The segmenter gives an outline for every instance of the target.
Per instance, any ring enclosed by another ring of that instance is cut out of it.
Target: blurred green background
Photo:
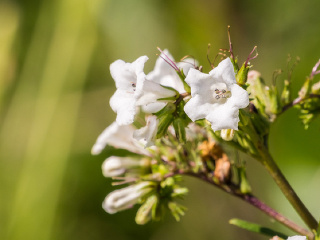
[[[228,225],[228,219],[235,217],[262,223],[267,226],[283,229],[280,225],[269,220],[263,213],[204,183],[186,178],[184,184],[190,188],[190,193],[183,203],[189,209],[179,224],[168,214],[165,221],[139,226],[134,223],[136,208],[110,216],[102,210],[101,204],[106,194],[112,190],[109,180],[102,177],[101,166],[104,156],[90,156],[90,149],[100,132],[116,118],[108,104],[109,98],[116,88],[108,70],[110,64],[118,58],[130,62],[143,55],[148,55],[150,59],[145,66],[146,73],[152,70],[157,52],[156,47],[168,48],[177,60],[188,54],[199,60],[206,70],[210,70],[206,58],[207,44],[212,43],[212,58],[220,48],[228,48],[227,25],[231,25],[231,31],[235,52],[243,62],[254,45],[258,46],[259,57],[252,61],[255,69],[260,71],[269,82],[275,70],[281,68],[285,70],[287,55],[299,56],[302,62],[296,67],[292,80],[296,92],[320,56],[320,1],[263,0],[259,1],[215,0],[66,0],[18,0],[0,2],[0,196],[0,239],[21,240],[60,240],[115,239],[119,240],[142,239],[190,239],[268,239]],[[295,110],[291,109],[273,124],[270,140],[271,150],[281,168],[312,212],[319,220],[320,180],[319,120],[315,121],[307,131],[303,129]],[[262,167],[251,159],[247,159],[249,179],[256,194],[270,205],[299,223],[300,219],[286,201]],[[286,74],[278,78],[279,86]],[[289,235],[293,232],[283,230]]]

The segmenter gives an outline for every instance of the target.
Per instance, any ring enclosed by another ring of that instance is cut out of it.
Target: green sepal
[[[186,129],[185,131],[186,125],[186,121],[183,119],[181,118],[177,118],[173,120],[173,125],[175,132],[177,138],[179,142],[184,143],[186,142]]]
[[[176,114],[176,118],[173,121],[173,126],[175,131],[176,137],[177,138],[179,142],[185,143],[186,141],[186,130],[185,130],[189,122],[191,121],[185,113],[184,110],[185,103],[184,101],[180,101],[177,106]]]
[[[243,63],[243,64],[240,69],[237,73],[236,78],[237,83],[241,86],[245,85],[247,81],[248,72],[251,67],[251,65],[246,65],[246,63]]]
[[[230,58],[231,62],[233,65],[235,74],[237,74],[239,70],[238,61],[238,60],[236,57],[235,59],[231,57]]]
[[[186,76],[185,75],[182,68],[181,70],[180,68],[180,72],[177,72],[177,73],[179,76],[184,86],[184,88],[187,93],[191,93],[191,89],[190,87],[185,81]]]
[[[291,91],[290,86],[291,88],[291,82],[287,80],[284,81],[284,86],[281,96],[281,104],[284,106],[290,103],[291,99]]]
[[[240,190],[242,194],[247,194],[251,193],[251,187],[249,183],[246,175],[246,171],[245,167],[239,167],[238,170],[238,172],[240,180]]]
[[[156,113],[153,114],[156,115],[159,121],[156,137],[156,138],[160,138],[166,134],[168,128],[173,121],[174,119],[174,113],[176,110],[176,105],[173,103],[168,103],[165,107]]]
[[[171,213],[176,220],[176,221],[180,221],[180,217],[185,215],[186,208],[183,206],[175,202],[171,201],[168,203],[168,207],[171,212]]]
[[[307,76],[306,80],[303,85],[298,94],[299,94],[299,97],[303,99],[309,95],[311,91],[311,84],[312,80],[308,77]]]
[[[282,233],[276,231],[269,228],[264,227],[258,224],[253,223],[249,222],[239,219],[234,218],[234,219],[229,220],[229,224],[231,224],[243,229],[253,232],[259,233],[270,237],[277,236],[283,239],[287,239],[288,237],[288,236]]]
[[[176,100],[179,95],[177,95],[170,97],[162,98],[156,99],[159,101],[172,101]]]
[[[268,100],[269,100],[267,105],[269,109],[269,111],[273,114],[279,114],[281,112],[282,108],[278,94],[278,91],[276,86],[271,86],[270,88],[266,89],[267,96]]]
[[[163,85],[160,84],[160,86],[164,88],[172,91],[175,92],[175,99],[178,98],[179,94],[179,92],[175,89],[171,87]]]
[[[150,221],[152,218],[152,209],[157,205],[158,201],[158,197],[155,195],[150,195],[152,196],[148,197],[144,204],[143,203],[139,209],[138,210],[135,219],[136,223],[140,225],[143,225]]]

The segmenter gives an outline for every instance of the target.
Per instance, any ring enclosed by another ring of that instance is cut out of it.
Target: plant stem
[[[230,194],[243,200],[266,214],[285,226],[289,228],[295,232],[302,235],[307,236],[309,240],[315,239],[313,233],[309,231],[298,225],[264,203],[254,196],[250,194],[243,194],[238,191],[237,191],[236,187],[232,185],[230,186],[225,187],[216,183],[212,180],[208,178],[205,174],[198,174],[191,172],[185,172],[180,170],[175,173],[171,174],[170,175],[180,174],[192,176],[202,180],[210,184],[215,186],[224,191]]]
[[[317,221],[316,220],[309,211],[301,200],[297,195],[277,165],[274,161],[272,157],[269,153],[267,149],[264,148],[260,150],[262,160],[261,158],[260,160],[270,174],[277,184],[287,199],[291,204],[302,219],[311,230],[317,229],[318,225]]]

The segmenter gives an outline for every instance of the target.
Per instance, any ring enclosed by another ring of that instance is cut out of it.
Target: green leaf
[[[288,238],[288,236],[282,233],[276,231],[269,228],[264,227],[258,224],[253,223],[249,222],[239,219],[234,218],[234,219],[229,220],[229,223],[243,229],[253,232],[259,233],[270,237],[277,236],[281,238],[286,239]]]

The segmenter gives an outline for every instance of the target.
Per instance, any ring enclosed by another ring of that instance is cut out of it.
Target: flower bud
[[[303,99],[304,98],[310,93],[311,87],[311,82],[310,78],[307,78],[303,85],[298,94],[299,94],[299,97]]]
[[[290,103],[291,95],[290,88],[291,82],[287,80],[284,81],[284,86],[281,96],[281,101],[282,105],[286,105]]]
[[[113,214],[117,212],[131,208],[134,204],[138,203],[139,200],[151,191],[152,191],[153,187],[153,183],[152,182],[148,182],[144,181],[146,182],[141,182],[134,185],[131,185],[127,187],[113,191],[107,195],[102,205],[103,209],[110,214]]]
[[[234,135],[234,129],[222,129],[220,134],[221,138],[225,140],[226,141],[231,141],[233,139]]]
[[[148,198],[144,204],[138,209],[135,219],[136,223],[140,225],[143,225],[150,221],[152,217],[152,210],[157,204],[159,200],[157,196],[155,195],[153,195],[149,197]]]
[[[102,165],[102,171],[104,176],[107,177],[112,177],[119,176],[123,174],[128,170],[134,168],[146,166],[150,163],[147,159],[138,159],[127,157],[123,157],[111,156],[104,161]]]
[[[244,167],[240,167],[239,169],[238,167],[238,171],[240,178],[240,189],[241,193],[246,194],[252,193],[251,192],[251,187],[249,183],[247,178],[245,169]]]
[[[242,86],[243,85],[247,82],[248,73],[251,66],[246,64],[245,62],[241,67],[236,76],[237,83]]]

